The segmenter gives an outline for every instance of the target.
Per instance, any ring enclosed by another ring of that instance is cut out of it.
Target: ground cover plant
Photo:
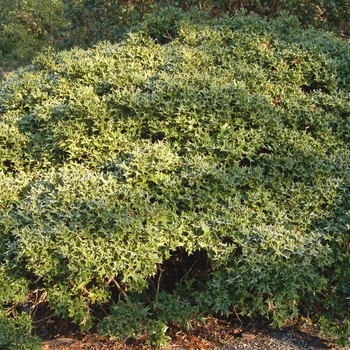
[[[80,49],[40,56],[30,66],[18,71],[0,86],[0,302],[0,346],[10,349],[36,349],[40,340],[31,331],[37,310],[44,305],[61,317],[70,318],[85,331],[97,324],[101,334],[135,338],[146,331],[150,343],[159,346],[167,341],[166,326],[176,322],[190,327],[191,319],[207,314],[234,314],[268,318],[273,326],[281,327],[288,319],[308,315],[343,341],[349,334],[350,267],[349,238],[350,212],[349,191],[350,49],[348,44],[329,33],[302,28],[297,19],[283,15],[274,21],[239,13],[233,18],[225,17],[213,20],[194,7],[189,12],[168,8],[148,17],[118,45],[102,43],[92,49]],[[97,317],[97,310],[105,310],[106,317]]]

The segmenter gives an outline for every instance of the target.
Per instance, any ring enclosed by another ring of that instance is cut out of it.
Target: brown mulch
[[[259,322],[248,321],[240,322],[237,320],[223,320],[212,317],[208,317],[205,323],[198,321],[192,321],[193,330],[186,330],[178,325],[173,325],[169,327],[167,334],[170,338],[168,345],[161,347],[162,350],[206,350],[253,349],[339,349],[341,348],[328,343],[325,338],[320,337],[315,326],[302,326],[299,324],[291,324],[281,331],[276,331],[269,328],[267,323],[263,321]],[[149,350],[155,348],[147,345],[147,336],[142,336],[137,339],[129,339],[121,341],[111,338],[98,335],[97,331],[92,331],[88,333],[84,333],[74,330],[74,326],[68,324],[66,321],[58,319],[52,320],[50,319],[38,328],[38,333],[44,340],[42,343],[42,350],[76,350],[80,349],[99,350]],[[290,342],[296,344],[300,342],[305,345],[300,347],[292,344],[292,347],[283,345],[277,346],[275,340],[280,335],[286,336],[294,339]]]

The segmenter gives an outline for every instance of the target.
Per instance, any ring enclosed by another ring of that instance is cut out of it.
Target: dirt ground
[[[175,324],[169,327],[167,334],[171,338],[167,346],[162,346],[161,350],[204,350],[263,349],[272,350],[279,349],[283,350],[292,349],[342,349],[329,342],[318,334],[316,326],[310,325],[306,326],[296,323],[288,325],[283,330],[274,330],[268,327],[267,322],[262,321],[258,322],[233,320],[225,320],[208,317],[205,324],[196,320],[192,322],[193,330],[186,330]],[[136,340],[129,339],[121,341],[112,338],[102,337],[95,331],[87,333],[82,333],[76,330],[64,320],[56,319],[50,319],[38,328],[38,333],[44,340],[42,344],[42,350],[76,350],[80,349],[99,350],[146,350],[155,349],[147,345],[147,336],[142,336]]]

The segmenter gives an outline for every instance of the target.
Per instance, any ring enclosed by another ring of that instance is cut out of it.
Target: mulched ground
[[[224,350],[243,349],[247,350],[256,349],[262,350],[312,349],[342,349],[329,343],[317,333],[316,327],[310,325],[306,327],[296,323],[289,325],[281,330],[274,330],[269,328],[267,323],[262,321],[258,322],[233,320],[225,320],[208,317],[206,323],[196,321],[192,322],[193,329],[188,331],[177,325],[170,326],[167,333],[171,338],[168,345],[161,348],[163,350]],[[147,345],[147,337],[143,336],[136,340],[130,340],[118,341],[112,338],[100,337],[97,332],[82,333],[76,330],[67,321],[53,318],[48,320],[37,329],[38,333],[44,340],[42,344],[42,350],[75,350],[79,349],[100,350],[146,350],[155,349]]]

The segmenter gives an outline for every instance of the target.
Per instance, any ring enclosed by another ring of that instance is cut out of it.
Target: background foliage
[[[194,7],[187,11],[170,7],[150,15],[119,44],[102,43],[88,50],[77,49],[41,55],[0,85],[0,276],[1,326],[19,337],[0,337],[0,346],[15,347],[18,340],[35,348],[38,340],[29,333],[37,307],[45,302],[59,316],[70,318],[86,331],[98,322],[101,334],[135,337],[146,331],[151,344],[159,345],[166,342],[166,329],[169,322],[179,322],[190,327],[190,320],[202,313],[229,315],[234,311],[242,315],[270,318],[272,326],[281,326],[289,319],[308,313],[343,340],[349,335],[350,268],[349,249],[349,187],[350,47],[331,33],[303,28],[296,18],[284,14],[273,21],[239,12],[232,18],[226,16],[215,19]],[[109,306],[109,315],[100,322],[94,318],[94,310]],[[34,290],[41,295],[40,302],[30,297]]]
[[[111,1],[99,0],[3,0],[0,5],[0,79],[6,78],[8,72],[29,63],[37,53],[50,47],[56,50],[69,49],[75,46],[87,48],[105,40],[116,43],[121,40],[131,27],[143,20],[144,16],[155,11],[160,8],[171,6],[187,11],[194,6],[209,12],[212,17],[218,17],[224,14],[234,14],[237,10],[244,9],[260,15],[274,18],[284,11],[297,17],[304,27],[312,26],[334,31],[349,39],[349,29],[350,7],[347,0],[319,0],[315,1],[303,0],[182,0],[175,1],[169,0],[115,0]]]
[[[54,45],[60,47],[55,41],[59,41],[65,20],[62,19],[63,9],[63,5],[61,0],[20,0],[16,1],[6,0],[2,0],[0,6],[0,74],[4,77],[5,73],[18,67],[29,63],[39,51],[46,47]]]

